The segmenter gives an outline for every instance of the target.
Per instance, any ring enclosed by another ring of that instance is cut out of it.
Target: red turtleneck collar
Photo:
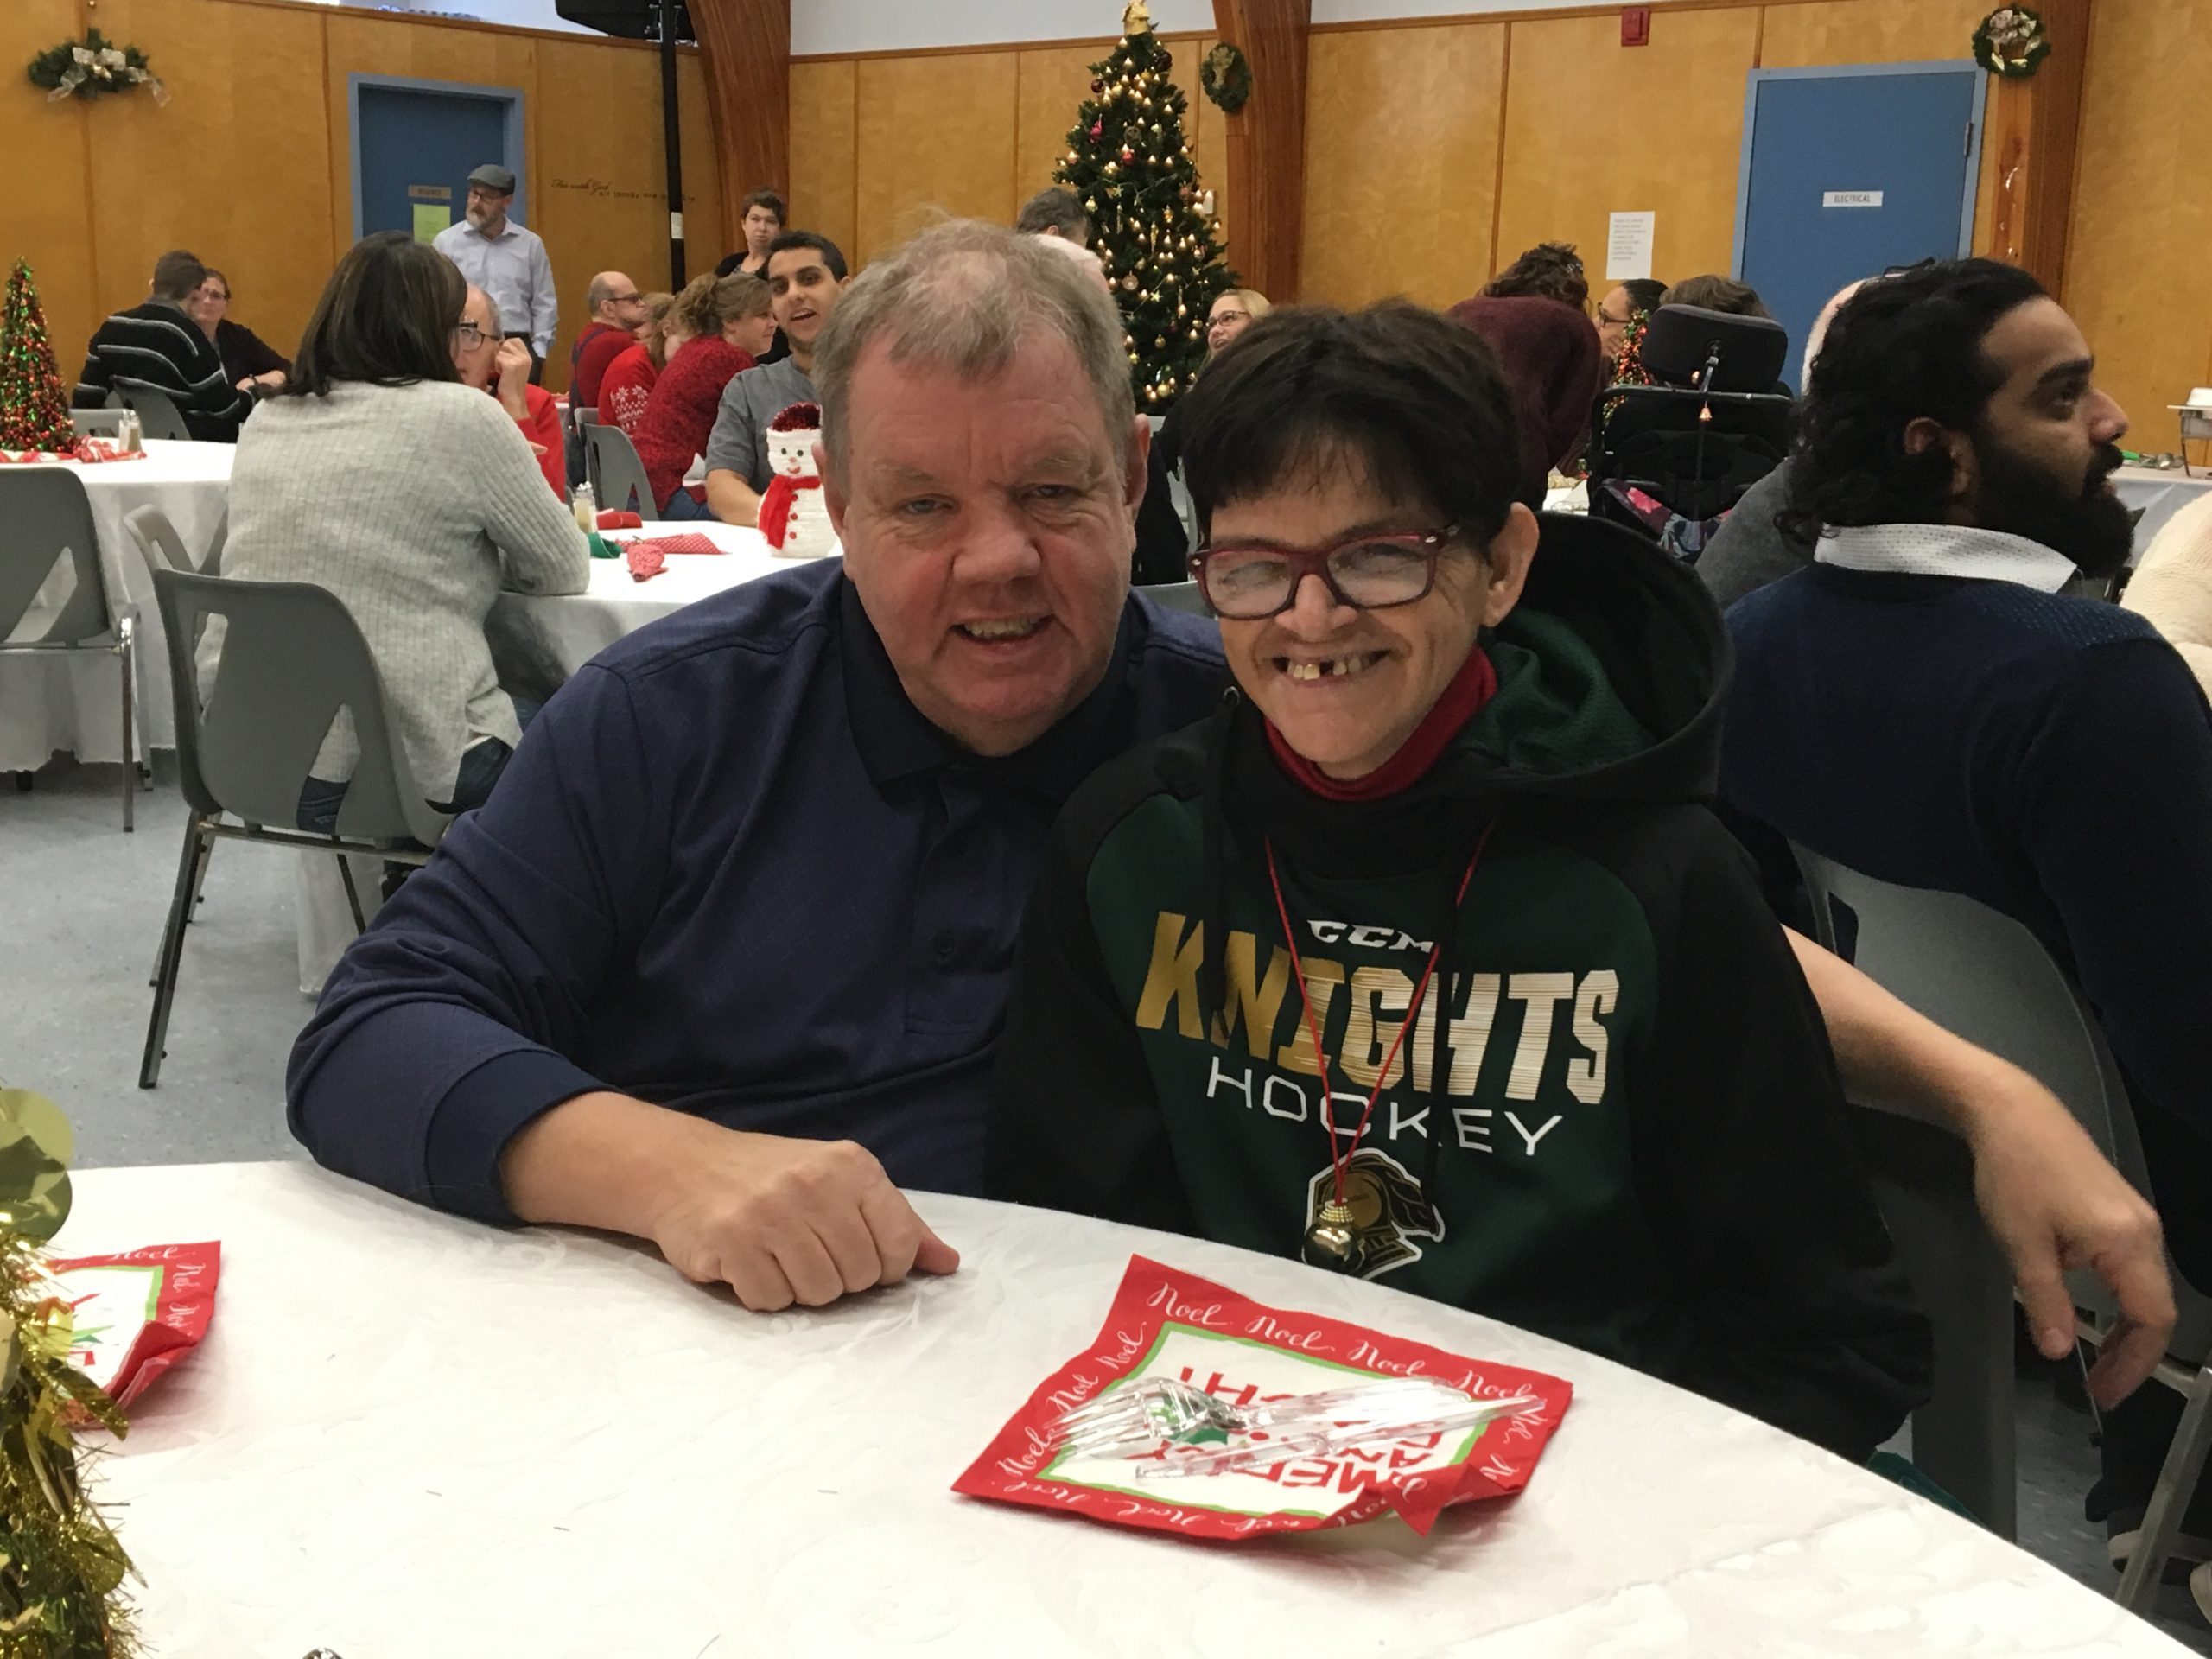
[[[1384,765],[1358,779],[1345,780],[1331,778],[1292,749],[1271,721],[1266,723],[1267,741],[1279,766],[1293,779],[1321,798],[1335,801],[1365,801],[1382,798],[1403,791],[1423,777],[1469,721],[1490,701],[1498,687],[1495,669],[1484,651],[1477,644],[1462,667],[1408,738]]]

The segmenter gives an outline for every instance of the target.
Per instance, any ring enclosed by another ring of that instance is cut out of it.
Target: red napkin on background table
[[[625,544],[629,550],[651,549],[664,556],[721,554],[724,550],[702,534],[695,531],[632,540]]]
[[[597,514],[596,527],[601,531],[637,529],[642,526],[642,518],[638,513],[616,510],[605,510]]]

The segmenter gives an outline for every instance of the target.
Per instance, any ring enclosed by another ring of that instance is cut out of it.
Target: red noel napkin
[[[616,510],[607,510],[597,512],[596,527],[601,531],[637,529],[642,526],[643,520],[638,513]]]
[[[684,532],[631,541],[625,545],[631,550],[643,548],[651,549],[664,556],[700,555],[716,555],[724,550],[709,538],[698,532]]]
[[[1471,1358],[1314,1315],[1262,1306],[1217,1285],[1143,1257],[1134,1255],[1096,1339],[1044,1381],[953,1487],[963,1494],[1080,1515],[1096,1521],[1196,1537],[1232,1539],[1351,1526],[1393,1510],[1424,1535],[1446,1505],[1520,1491],[1572,1400],[1572,1384],[1544,1374]],[[1062,1452],[1053,1425],[1059,1415],[1128,1379],[1177,1376],[1236,1404],[1352,1385],[1347,1370],[1394,1377],[1420,1376],[1483,1399],[1531,1395],[1544,1402],[1538,1410],[1465,1430],[1350,1448],[1331,1457],[1293,1457],[1277,1465],[1224,1476],[1147,1479],[1145,1459],[1074,1459]]]
[[[634,581],[641,582],[662,573],[664,567],[664,552],[652,542],[637,542],[626,544],[624,554]]]
[[[73,1325],[70,1362],[105,1389],[118,1407],[125,1407],[202,1340],[210,1326],[219,1272],[219,1243],[150,1246],[116,1255],[58,1259],[46,1264],[56,1294],[70,1306]]]

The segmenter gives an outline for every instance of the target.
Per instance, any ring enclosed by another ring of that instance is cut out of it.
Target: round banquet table
[[[131,1435],[99,1465],[98,1488],[143,1578],[139,1624],[149,1655],[295,1659],[321,1644],[347,1659],[588,1656],[1146,1655],[1821,1656],[2174,1655],[2171,1640],[2040,1561],[1901,1489],[1746,1418],[1541,1338],[1393,1291],[1224,1247],[984,1202],[919,1194],[917,1207],[963,1255],[963,1268],[817,1311],[754,1316],[624,1240],[540,1230],[509,1234],[433,1213],[300,1164],[108,1169],[82,1173],[62,1245],[70,1253],[219,1238],[224,1254],[207,1344],[137,1402]],[[1571,1378],[1576,1401],[1520,1498],[1451,1510],[1425,1541],[1392,1517],[1337,1533],[1208,1545],[956,1497],[948,1488],[1043,1377],[1094,1337],[1131,1252],[1143,1252],[1263,1300]]]
[[[83,479],[90,502],[111,603],[136,614],[136,721],[141,757],[156,748],[175,748],[175,722],[164,632],[148,575],[123,528],[125,515],[141,506],[152,505],[164,512],[194,559],[200,560],[225,514],[235,447],[229,444],[149,440],[143,459],[101,463],[41,462],[66,467]],[[35,660],[22,655],[0,658],[0,771],[36,771],[57,751],[71,751],[86,762],[119,762],[120,688],[115,661],[107,654],[88,652]],[[58,602],[66,592],[67,577],[61,573],[41,594]],[[29,637],[39,630],[34,624],[19,632]]]
[[[688,533],[702,534],[722,550],[717,555],[670,556],[661,573],[642,582],[632,578],[626,559],[593,561],[588,591],[578,595],[543,596],[502,593],[486,620],[486,632],[502,686],[543,700],[594,655],[635,630],[684,606],[800,563],[775,556],[757,530],[722,524],[663,522],[633,531],[615,531],[604,538],[618,547],[636,540]],[[303,853],[297,855],[294,884],[299,981],[302,993],[315,995],[356,931],[333,856]],[[373,908],[380,879],[380,861],[358,857],[350,861],[365,908]]]

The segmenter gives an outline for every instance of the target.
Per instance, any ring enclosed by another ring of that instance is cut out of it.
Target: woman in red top
[[[615,356],[601,377],[597,410],[601,423],[617,426],[630,435],[642,416],[652,387],[666,361],[664,325],[676,296],[663,292],[647,296],[645,321],[639,327],[638,342]]]
[[[712,518],[702,499],[684,487],[683,478],[711,435],[724,388],[737,373],[753,365],[759,353],[766,349],[773,331],[767,285],[757,276],[734,273],[724,277],[701,276],[679,293],[663,329],[675,328],[685,336],[655,384],[643,416],[631,435],[663,518],[683,519]]]

